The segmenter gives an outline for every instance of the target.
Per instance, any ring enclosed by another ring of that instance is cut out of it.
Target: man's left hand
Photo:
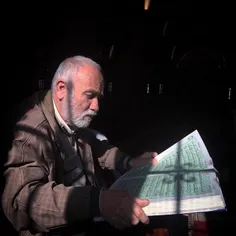
[[[148,164],[157,164],[157,159],[155,157],[159,154],[156,152],[145,152],[139,156],[132,158],[129,162],[130,168],[132,168],[145,165]]]

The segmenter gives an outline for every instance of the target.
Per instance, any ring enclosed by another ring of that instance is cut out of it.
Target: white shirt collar
[[[56,106],[54,102],[54,99],[53,102],[54,111],[56,119],[61,127],[63,127],[61,128],[66,130],[66,132],[67,132],[71,135],[75,133],[66,123],[62,118],[58,111]]]

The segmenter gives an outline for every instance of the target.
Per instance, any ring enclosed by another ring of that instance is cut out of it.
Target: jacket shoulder
[[[21,104],[20,105],[18,109],[19,110],[16,122],[15,121],[14,131],[14,135],[16,139],[28,139],[31,135],[38,136],[43,136],[45,132],[45,131],[49,125],[40,105],[41,100],[38,100],[37,94],[34,94],[34,95],[27,99]]]

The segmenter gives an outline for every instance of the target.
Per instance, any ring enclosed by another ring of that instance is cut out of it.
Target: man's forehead
[[[78,74],[77,77],[78,84],[89,85],[87,86],[92,86],[96,85],[103,86],[104,81],[103,80],[103,76],[100,74],[96,74],[85,73],[81,74]]]
[[[97,67],[89,65],[88,65],[81,67],[79,71],[77,73],[78,78],[82,80],[87,80],[85,81],[94,80],[103,81],[103,76],[101,72]]]
[[[99,70],[95,73],[92,73],[87,71],[81,72],[83,71],[78,72],[77,77],[76,83],[76,87],[85,90],[94,90],[102,92],[104,88],[104,84],[103,77],[100,71]]]

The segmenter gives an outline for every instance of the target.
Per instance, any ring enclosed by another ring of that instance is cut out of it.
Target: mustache
[[[97,112],[93,110],[89,110],[91,109],[84,111],[82,114],[83,118],[85,116],[96,116],[97,114]]]

